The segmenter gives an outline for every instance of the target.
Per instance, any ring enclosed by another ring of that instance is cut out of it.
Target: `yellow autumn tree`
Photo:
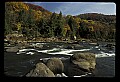
[[[12,6],[9,6],[13,8],[9,8],[16,12],[18,12],[24,9],[24,10],[28,10],[29,8],[29,6],[22,2],[6,2],[5,4],[10,5]]]
[[[34,19],[37,21],[41,19],[39,18],[42,18],[42,12],[40,11],[32,10]]]
[[[63,30],[63,36],[66,36],[67,31],[70,31],[70,28],[68,24],[65,24]]]
[[[81,19],[77,17],[75,17],[74,20],[76,23],[76,27],[79,28],[80,27],[80,23]]]
[[[22,27],[20,26],[22,25],[19,21],[16,25],[18,31],[21,30]]]

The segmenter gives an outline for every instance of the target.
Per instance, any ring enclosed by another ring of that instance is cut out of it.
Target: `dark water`
[[[28,55],[25,53],[17,55],[16,53],[12,53],[4,52],[4,72],[5,76],[17,76],[21,77],[25,75],[32,69],[35,67],[36,63],[40,62],[41,57],[42,58],[57,57],[64,57],[66,58],[70,56],[68,55],[60,55],[62,54],[53,55],[45,53],[43,53],[39,52],[39,53],[35,51],[31,51],[34,52],[34,55]],[[95,76],[93,77],[114,77],[115,75],[115,57],[113,56],[111,57],[101,57],[96,59],[96,64],[97,62],[95,73],[94,72]],[[97,45],[93,45],[86,42],[86,43],[81,42],[79,45],[85,46],[83,47],[79,47],[76,49],[87,49],[91,48],[92,49],[88,52],[98,53],[102,52],[100,51],[107,53],[115,53],[115,49],[110,50],[105,48],[104,45],[107,43],[103,42],[99,42],[99,45],[97,49],[96,46]],[[52,42],[53,43],[41,44],[45,46],[41,49],[38,50],[44,50],[49,49],[58,48],[62,46],[64,46],[62,47],[63,49],[65,45],[66,46],[71,45],[71,44],[62,43],[62,42],[57,43],[56,41],[56,43]]]

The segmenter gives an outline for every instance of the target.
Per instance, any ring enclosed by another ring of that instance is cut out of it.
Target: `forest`
[[[40,6],[34,5],[29,3],[19,2],[6,2],[5,5],[5,22],[4,35],[12,34],[14,31],[18,31],[19,34],[23,34],[26,37],[33,37],[31,38],[42,37],[46,38],[49,37],[59,37],[70,38],[76,36],[77,38],[96,39],[115,39],[116,29],[116,15],[107,15],[95,13],[91,13],[81,14],[75,16],[69,15],[63,15],[61,11],[59,13],[51,12],[45,9]]]

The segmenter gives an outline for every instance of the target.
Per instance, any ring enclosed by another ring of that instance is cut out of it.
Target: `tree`
[[[64,25],[63,36],[65,37],[69,37],[70,33],[70,28],[68,24],[66,24]]]
[[[57,26],[58,22],[56,21],[58,21],[58,17],[56,13],[54,12],[51,16],[50,21],[51,19],[50,23],[51,31],[53,37],[57,35],[56,33],[55,35],[55,33]]]
[[[64,22],[65,21],[62,16],[62,12],[60,11],[58,18],[56,22],[57,22],[55,32],[55,36],[63,36],[63,34]]]
[[[8,34],[12,32],[13,29],[14,31],[16,27],[15,27],[17,16],[18,15],[14,12],[13,7],[10,2],[6,2],[5,5],[5,34]]]
[[[88,24],[88,21],[87,20],[83,20],[82,22],[81,20],[80,27],[80,34],[82,38],[87,38],[87,36],[90,32],[87,24]]]
[[[75,36],[75,27],[74,29],[75,22],[72,16],[69,18],[68,24],[70,27],[72,35],[70,36]]]

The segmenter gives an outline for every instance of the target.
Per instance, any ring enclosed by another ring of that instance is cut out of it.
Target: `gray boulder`
[[[30,71],[31,72],[27,74],[26,77],[55,77],[54,73],[44,64],[42,63],[37,63],[36,66],[36,68]]]
[[[16,52],[20,49],[16,46],[14,47],[9,47],[7,50],[6,48],[6,52]]]
[[[46,64],[51,71],[55,74],[61,74],[64,70],[64,66],[62,62],[59,58],[52,58],[48,60]]]
[[[88,52],[84,53],[77,53],[73,55],[70,57],[70,61],[75,65],[77,65],[77,67],[79,67],[81,69],[88,71],[93,71],[94,70],[96,65],[96,61],[95,54],[91,53],[86,53]]]

